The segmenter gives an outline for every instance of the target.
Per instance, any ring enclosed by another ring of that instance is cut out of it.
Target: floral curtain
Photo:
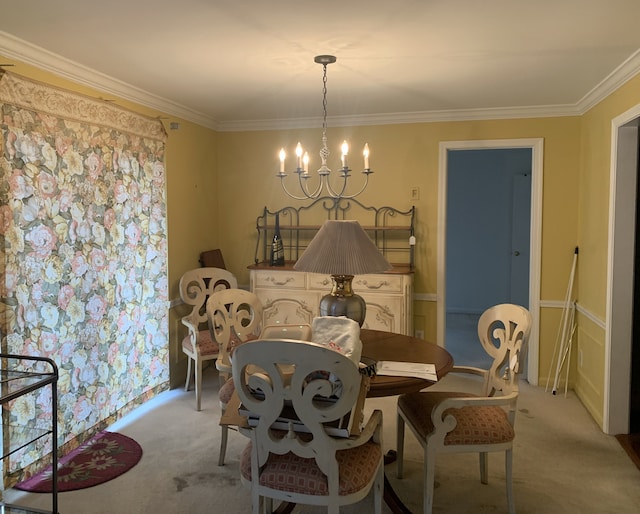
[[[0,332],[2,353],[51,357],[59,367],[59,446],[75,446],[137,403],[168,387],[168,303],[166,215],[164,153],[166,134],[160,122],[104,102],[5,73],[0,78],[1,139],[0,166]],[[4,419],[21,426],[38,420],[48,424],[51,416],[49,387],[5,405]],[[52,448],[27,447],[12,460],[18,471]]]

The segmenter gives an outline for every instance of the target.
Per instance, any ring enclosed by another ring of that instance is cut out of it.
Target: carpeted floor
[[[239,481],[238,457],[247,440],[236,432],[230,434],[226,466],[217,467],[219,437],[217,392],[218,382],[215,370],[209,367],[205,372],[202,412],[196,412],[194,394],[180,390],[167,391],[108,429],[134,438],[145,450],[139,464],[123,475],[102,485],[83,490],[60,493],[60,514],[209,514],[214,513],[245,514],[251,510],[249,493]],[[637,514],[640,503],[640,472],[615,438],[604,434],[574,396],[554,396],[524,382],[521,387],[514,454],[514,493],[518,514],[604,513]],[[480,484],[477,456],[463,454],[438,458],[434,512],[492,514],[506,512],[503,454],[491,454],[489,461],[489,485]],[[408,457],[404,480],[396,480],[394,464],[386,466],[387,474],[396,491],[413,512],[422,512],[422,451],[409,435],[405,452]],[[381,408],[385,416],[384,443],[387,449],[395,448],[395,398],[367,399],[366,409]],[[47,495],[8,490],[4,499],[44,510],[51,507]],[[341,510],[341,514],[368,514],[373,511],[370,497],[358,504]],[[469,389],[474,383],[455,379],[450,375],[436,387],[444,389]],[[294,513],[319,514],[326,510],[298,505]],[[382,513],[390,514],[385,505]]]

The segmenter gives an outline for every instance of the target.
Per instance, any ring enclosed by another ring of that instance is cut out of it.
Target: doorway
[[[522,149],[529,152],[530,176],[512,182],[510,196],[516,193],[522,195],[524,191],[528,191],[530,202],[528,210],[529,214],[529,254],[528,261],[522,253],[516,256],[513,252],[519,251],[516,247],[507,251],[509,261],[508,270],[513,268],[510,261],[517,257],[524,256],[522,260],[529,263],[523,266],[528,269],[528,291],[524,292],[525,301],[521,298],[513,303],[522,303],[530,309],[533,323],[529,341],[529,347],[526,373],[531,384],[538,385],[538,329],[540,282],[542,179],[543,139],[516,139],[510,140],[463,141],[444,142],[440,143],[439,166],[438,236],[437,317],[437,343],[444,347],[447,327],[447,310],[450,305],[447,297],[449,293],[447,282],[455,280],[448,274],[448,253],[457,253],[450,249],[448,238],[449,210],[448,203],[449,173],[449,158],[458,150],[505,150]],[[493,303],[502,303],[506,298],[511,302],[511,280],[509,276],[506,281],[509,285],[500,298]],[[475,309],[484,310],[477,304]],[[527,188],[521,187],[528,182]]]
[[[514,303],[529,308],[529,289],[531,202],[531,176],[532,148],[512,148],[500,149],[489,148],[485,149],[462,149],[448,150],[446,243],[447,247],[446,276],[446,334],[445,345],[457,364],[488,369],[493,361],[478,343],[476,326],[481,313],[491,306],[501,303]]]
[[[636,189],[635,242],[634,275],[633,318],[631,356],[631,369],[629,413],[629,433],[638,435],[635,437],[640,437],[640,222],[640,203],[638,200],[640,196],[640,162],[636,162],[636,174],[637,179]],[[640,134],[638,134],[637,146],[640,154]]]
[[[638,235],[636,220],[639,139],[640,109],[640,104],[614,119],[612,123],[612,141],[610,182],[608,259],[607,276],[607,314],[605,326],[605,371],[604,386],[605,390],[603,427],[606,434],[628,434],[630,429],[630,416],[632,371],[631,360],[633,342],[635,245]]]

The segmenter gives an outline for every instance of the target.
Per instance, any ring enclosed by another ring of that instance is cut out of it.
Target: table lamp
[[[345,316],[356,321],[361,327],[366,317],[366,304],[363,298],[352,291],[352,280],[354,275],[358,275],[382,272],[393,268],[356,220],[327,220],[322,226],[296,263],[294,270],[331,275],[333,284],[331,292],[323,297],[320,302],[320,316]]]

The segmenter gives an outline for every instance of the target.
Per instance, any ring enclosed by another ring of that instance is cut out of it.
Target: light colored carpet
[[[215,368],[205,370],[205,386],[202,412],[196,412],[194,393],[177,390],[166,392],[109,428],[133,438],[142,446],[144,453],[138,465],[120,477],[100,486],[59,494],[59,514],[163,514],[248,513],[251,509],[249,493],[239,481],[238,457],[247,440],[236,432],[230,434],[226,466],[217,467],[219,437],[217,391],[218,382]],[[514,489],[517,511],[521,514],[533,513],[630,514],[640,512],[640,473],[614,437],[603,434],[578,400],[571,394],[554,396],[524,382],[521,387],[514,458]],[[488,486],[479,482],[478,456],[464,454],[438,458],[434,513],[506,513],[503,453],[497,453],[490,456]],[[413,512],[422,512],[422,449],[407,433],[405,479],[395,480],[395,465],[388,465],[386,471],[396,491]],[[384,444],[387,449],[395,448],[395,398],[367,399],[367,409],[380,408],[385,416]],[[8,490],[4,501],[42,509],[50,509],[50,495]],[[470,389],[476,384],[449,376],[436,386],[443,389]],[[371,513],[373,509],[370,497],[355,505],[342,510],[347,514]],[[319,513],[325,509],[297,506],[295,513]]]
[[[481,368],[488,369],[492,363],[492,359],[484,350],[478,340],[477,329],[480,314],[447,312],[446,317],[446,329],[445,342],[447,351],[453,356],[454,362],[458,365],[476,366]]]

